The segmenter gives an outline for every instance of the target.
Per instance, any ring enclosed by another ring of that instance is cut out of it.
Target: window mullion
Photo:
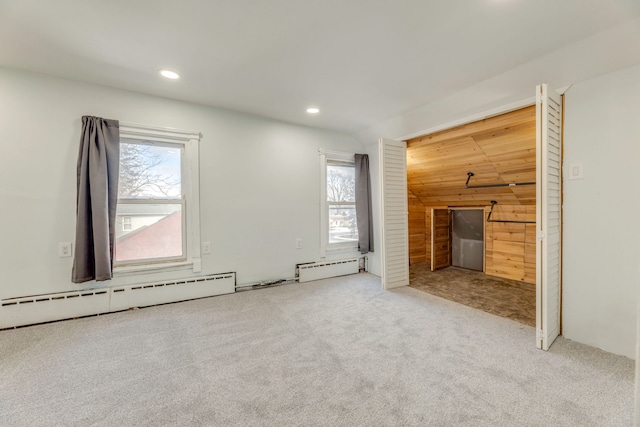
[[[355,205],[355,202],[343,201],[327,201],[327,204],[332,205],[336,205],[340,206],[344,205],[346,206]]]
[[[143,199],[132,199],[118,198],[118,204],[180,204],[185,198],[165,199],[155,199],[151,198]]]

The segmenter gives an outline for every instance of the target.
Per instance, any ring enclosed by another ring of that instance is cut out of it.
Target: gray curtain
[[[82,116],[82,131],[77,166],[77,212],[75,250],[72,277],[73,283],[80,283],[92,280],[102,281],[111,279],[113,270],[115,218],[116,214],[119,166],[119,121],[89,116]]]
[[[369,167],[369,159],[367,154],[355,154],[355,199],[357,223],[359,239],[359,249],[362,255],[374,251],[371,191]]]

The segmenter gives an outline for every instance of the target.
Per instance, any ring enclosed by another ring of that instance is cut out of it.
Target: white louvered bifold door
[[[379,140],[380,159],[381,201],[382,245],[381,259],[383,288],[388,289],[409,285],[408,229],[407,183],[406,168],[406,142],[383,139]]]
[[[561,288],[561,224],[562,140],[562,97],[544,84],[537,87],[536,103],[537,119],[536,144],[537,156],[536,166],[537,172],[536,203],[537,250],[536,265],[536,320],[537,328],[536,341],[537,347],[547,351],[560,332]]]

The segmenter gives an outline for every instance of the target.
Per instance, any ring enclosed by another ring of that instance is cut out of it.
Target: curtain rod
[[[139,129],[155,131],[172,133],[184,135],[200,135],[200,131],[187,130],[168,127],[164,127],[148,125],[136,123],[127,122],[123,121],[119,121],[120,128],[121,127],[133,129]]]
[[[318,152],[321,154],[329,154],[345,156],[352,156],[356,153],[352,152],[348,152],[333,150],[329,150],[321,148],[318,148]]]

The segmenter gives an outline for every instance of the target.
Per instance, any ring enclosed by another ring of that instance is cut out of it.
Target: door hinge
[[[543,331],[541,330],[537,330],[536,333],[536,337],[538,341],[542,341],[543,339]]]
[[[539,230],[537,233],[537,239],[539,240],[543,240],[546,236],[545,232]]]

